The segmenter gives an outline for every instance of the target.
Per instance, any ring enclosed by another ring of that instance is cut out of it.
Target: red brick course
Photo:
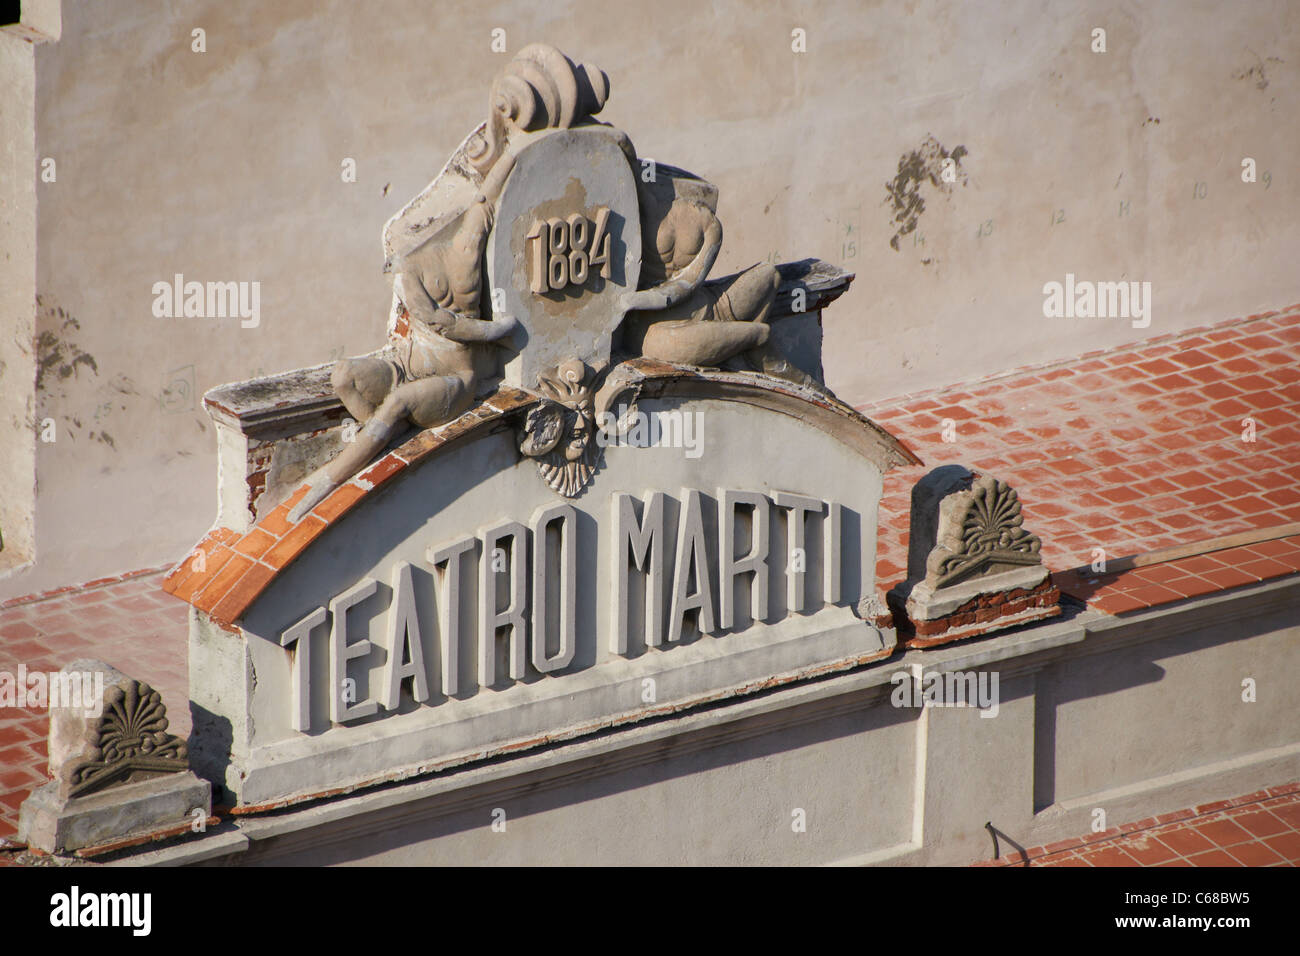
[[[1060,614],[1060,591],[1050,577],[1032,589],[1017,589],[978,596],[947,615],[931,620],[909,621],[904,608],[894,612],[893,622],[898,628],[900,637],[909,648],[929,648]]]

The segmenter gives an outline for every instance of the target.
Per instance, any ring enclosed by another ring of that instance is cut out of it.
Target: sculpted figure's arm
[[[693,293],[702,284],[715,262],[722,242],[722,226],[715,214],[705,204],[690,200],[678,200],[661,225],[656,238],[657,251],[666,263],[672,263],[698,243],[698,249],[691,260],[659,285],[639,291],[626,293],[619,301],[627,312],[636,309],[665,309],[682,301]]]
[[[515,317],[508,315],[498,315],[489,320],[474,318],[452,311],[439,308],[434,311],[427,323],[445,337],[459,343],[478,343],[495,342],[507,336],[517,328],[518,322]],[[416,316],[423,321],[423,316]]]
[[[480,316],[482,295],[481,282],[482,259],[494,220],[494,203],[515,163],[513,154],[506,152],[490,172],[466,210],[452,223],[405,255],[392,257],[385,263],[384,272],[396,273],[401,281],[401,297],[414,318],[428,326],[440,328],[445,322],[436,315],[441,310],[451,310],[476,319]]]

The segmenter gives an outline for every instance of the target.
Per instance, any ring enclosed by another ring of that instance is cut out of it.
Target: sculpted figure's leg
[[[416,380],[398,388],[394,394],[397,398],[397,406],[402,414],[420,428],[427,428],[449,421],[468,409],[473,404],[475,382],[471,374],[463,373],[458,375],[448,375]],[[377,417],[385,410],[381,407]]]
[[[355,436],[352,442],[344,447],[336,457],[308,478],[309,491],[290,512],[290,521],[297,521],[336,488],[362,469],[383,449],[397,430],[408,420],[423,428],[447,421],[465,411],[473,402],[474,392],[472,376],[467,375],[448,375],[415,380],[398,386],[389,393]]]
[[[754,368],[770,371],[762,357],[768,344],[769,328],[766,323],[780,282],[777,270],[770,265],[760,264],[734,276],[706,284],[685,301],[661,312],[643,315],[659,317],[646,327],[641,337],[641,354],[668,362],[706,366],[716,366],[742,353],[749,355]]]
[[[768,340],[769,328],[765,324],[743,322],[712,322],[689,319],[673,320],[669,319],[655,322],[646,329],[643,340],[642,355],[670,363],[706,366],[715,366],[741,352],[760,347]]]
[[[758,265],[741,274],[725,291],[719,303],[719,311],[730,311],[738,320],[759,323],[766,327],[780,282],[779,272],[771,265]],[[817,387],[817,382],[791,362],[774,342],[765,337],[758,347],[748,351],[744,357],[752,367],[769,375],[798,383]]]
[[[367,420],[392,390],[396,382],[396,372],[392,365],[381,358],[364,356],[337,361],[331,373],[331,383],[336,393],[350,414],[359,422]]]
[[[730,318],[736,321],[766,323],[779,287],[780,279],[777,269],[769,264],[759,264],[737,275],[728,283],[719,302],[720,318]]]

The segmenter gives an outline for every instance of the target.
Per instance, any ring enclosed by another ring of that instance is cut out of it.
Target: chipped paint
[[[726,701],[837,675],[880,661],[893,655],[897,649],[890,647],[874,653],[849,657],[758,680],[674,703],[632,711],[545,734],[513,740],[493,747],[466,752],[373,777],[341,787],[299,795],[265,803],[230,807],[228,812],[235,817],[253,816],[320,800],[325,800],[388,784],[410,781],[416,778],[438,774],[501,757],[577,740],[634,724],[648,724]]]

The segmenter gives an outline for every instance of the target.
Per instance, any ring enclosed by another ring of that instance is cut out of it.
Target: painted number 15
[[[530,259],[530,290],[535,293],[561,290],[570,285],[583,285],[595,269],[604,279],[610,276],[610,236],[607,230],[610,211],[606,206],[597,209],[594,223],[581,214],[573,214],[566,219],[556,218],[535,221],[527,237]]]

